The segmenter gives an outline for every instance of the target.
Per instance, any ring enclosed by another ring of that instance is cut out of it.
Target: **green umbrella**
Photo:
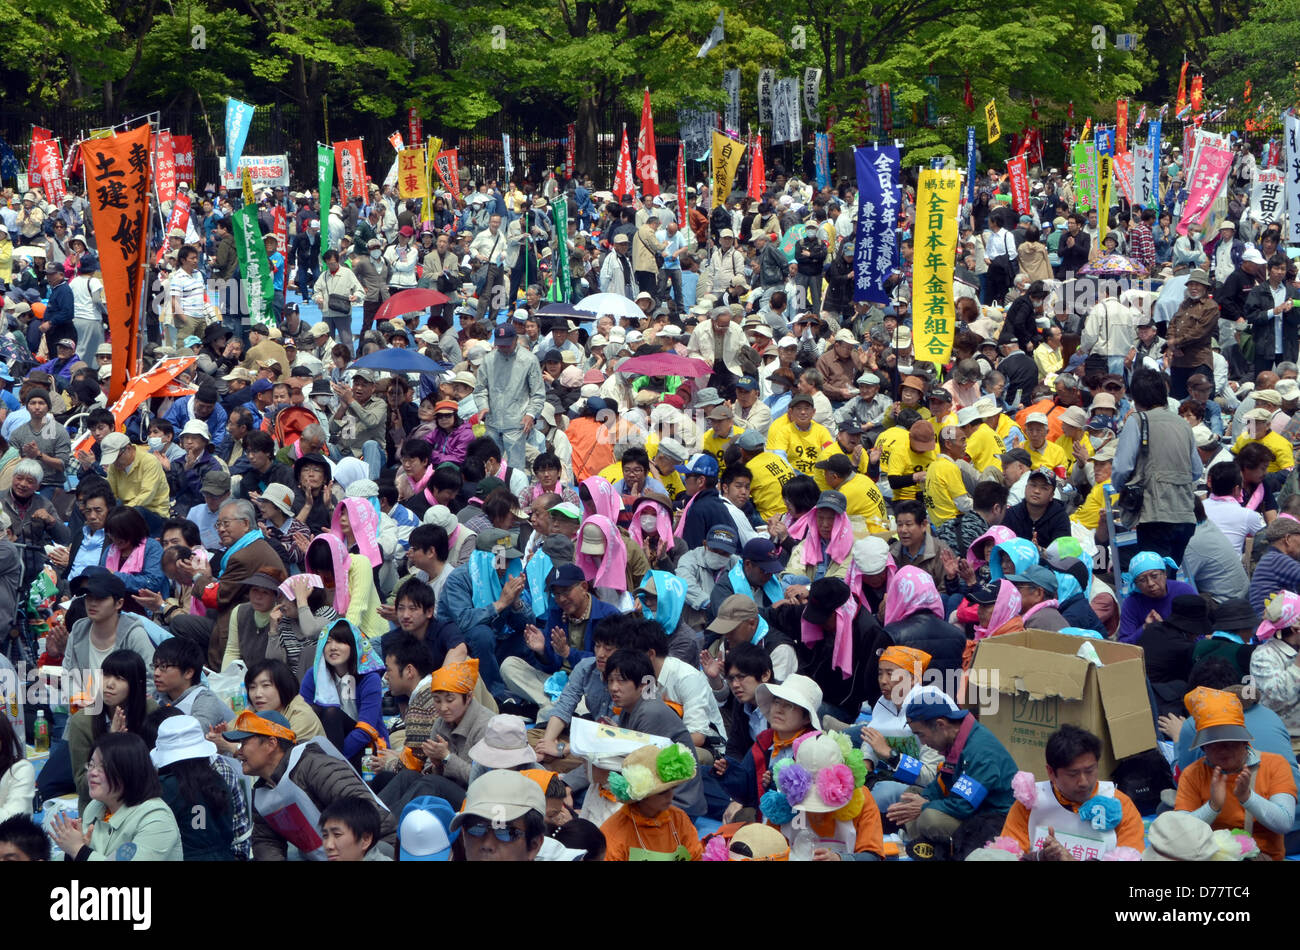
[[[780,245],[780,249],[786,257],[788,261],[793,262],[795,258],[796,245],[805,237],[806,231],[806,225],[801,223],[795,225],[788,230],[783,237]]]

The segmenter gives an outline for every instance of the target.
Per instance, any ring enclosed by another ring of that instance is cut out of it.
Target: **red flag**
[[[1041,133],[1040,129],[1033,129],[1031,132],[1032,143],[1028,154],[1030,162],[1041,166],[1043,161],[1043,149]]]
[[[33,144],[30,168],[39,170],[41,182],[47,201],[56,207],[60,207],[65,191],[62,171],[63,167],[58,141],[54,139],[45,139]]]
[[[974,107],[974,100],[972,87],[968,76],[964,81],[963,101],[968,111],[973,111]]]
[[[175,201],[177,181],[174,154],[170,131],[164,130],[157,133],[153,138],[155,181],[159,201],[163,203]]]
[[[1245,103],[1250,103],[1253,88],[1251,80],[1246,80],[1243,95]]]
[[[1180,113],[1186,107],[1187,103],[1185,79],[1188,64],[1185,58],[1181,66],[1175,111]]]
[[[628,138],[626,128],[624,124],[616,173],[612,189],[611,189],[616,198],[621,198],[625,195],[632,195],[635,191]]]
[[[1116,144],[1117,153],[1127,152],[1128,99],[1123,99],[1117,100]]]
[[[336,159],[336,172],[339,188],[339,197],[343,203],[353,196],[366,197],[367,178],[361,139],[341,141],[334,143]]]
[[[637,145],[637,176],[642,184],[642,192],[646,197],[660,194],[657,160],[650,95],[648,88],[644,92],[642,115]]]
[[[747,194],[756,200],[761,200],[765,186],[765,164],[762,151],[761,131],[754,136],[753,148]]]
[[[186,136],[172,135],[171,140],[175,165],[176,181],[187,183],[196,191],[194,180],[195,166],[193,147],[193,136]]]
[[[283,255],[287,255],[288,251],[287,236],[287,214],[283,206],[277,204],[273,209],[273,233],[276,239],[278,252]]]
[[[1014,209],[1019,214],[1031,214],[1028,179],[1028,172],[1026,160],[1023,155],[1018,155],[1005,163],[1010,181]]]
[[[112,373],[109,384],[109,399],[114,402],[126,391],[137,362],[140,311],[146,272],[150,126],[146,123],[131,131],[85,142],[86,190],[98,245],[108,316],[106,321],[112,343]]]
[[[52,138],[52,131],[38,126],[32,126],[31,148],[29,152],[28,173],[29,188],[34,188],[42,185],[42,181],[37,158],[37,144]]]
[[[1030,147],[1032,142],[1032,130],[1028,128],[1023,129],[1017,146],[1014,152],[1015,156],[1021,156],[1025,154]]]
[[[680,225],[684,227],[689,223],[689,211],[687,205],[685,169],[684,140],[679,140],[676,171],[677,216]]]
[[[1202,75],[1198,74],[1193,77],[1191,84],[1190,101],[1193,112],[1197,112],[1201,109],[1202,101]]]
[[[452,193],[454,198],[460,198],[458,170],[458,149],[442,150],[435,157],[434,162],[437,173],[444,186]]]
[[[575,170],[576,142],[576,124],[570,122],[567,126],[566,151],[566,160],[565,164],[566,178],[573,179]]]
[[[1031,121],[1037,123],[1039,118],[1038,114],[1036,97],[1031,96]]]
[[[411,106],[408,111],[408,138],[410,147],[414,148],[420,146],[422,139],[422,121],[417,109]]]
[[[173,203],[165,235],[169,236],[175,228],[182,232],[186,231],[190,220],[191,200],[189,194],[185,192],[178,192]],[[160,264],[171,246],[165,242],[157,251],[154,260],[154,264]]]

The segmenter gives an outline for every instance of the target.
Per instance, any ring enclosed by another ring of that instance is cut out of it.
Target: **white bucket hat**
[[[160,769],[175,762],[190,759],[212,760],[218,753],[216,745],[205,738],[202,725],[196,717],[186,715],[168,718],[159,725],[155,746],[149,753],[155,768]]]
[[[822,703],[822,690],[814,680],[801,674],[793,674],[780,684],[760,684],[756,692],[756,703],[766,719],[768,717],[773,699],[778,698],[804,709],[809,713],[812,728],[819,731],[821,727],[818,711]]]
[[[520,716],[500,714],[490,719],[483,737],[469,749],[469,756],[473,761],[491,769],[499,768],[512,769],[522,765],[531,765],[537,762],[536,754],[527,741],[527,730],[525,721]]]

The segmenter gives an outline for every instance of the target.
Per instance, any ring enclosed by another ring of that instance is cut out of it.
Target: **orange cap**
[[[891,663],[912,673],[919,678],[919,674],[926,671],[933,657],[924,651],[909,647],[896,645],[891,645],[883,650],[879,657],[880,661]]]
[[[1197,731],[1193,744],[1194,749],[1210,743],[1230,741],[1251,742],[1253,737],[1245,727],[1243,706],[1239,697],[1233,693],[1199,686],[1184,696],[1184,704],[1193,717]]]
[[[279,713],[274,712],[259,714],[251,710],[246,710],[239,715],[234,724],[234,729],[224,732],[223,736],[227,741],[238,742],[252,735],[266,736],[284,740],[292,743],[296,743],[296,733],[287,726],[287,720]],[[280,719],[284,724],[274,721]]]
[[[528,769],[521,770],[521,774],[525,776],[539,785],[544,795],[546,794],[552,780],[559,775],[559,773],[543,769]]]
[[[442,667],[433,673],[430,687],[431,691],[443,691],[468,695],[472,693],[478,678],[479,660],[471,658],[463,662]]]
[[[436,403],[435,408],[435,414],[442,413],[457,413],[460,404],[452,400],[441,400]]]

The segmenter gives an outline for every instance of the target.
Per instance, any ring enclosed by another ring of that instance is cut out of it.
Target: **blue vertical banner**
[[[227,103],[225,127],[226,166],[238,179],[239,171],[239,161],[246,141],[255,107],[251,105],[229,97]]]
[[[815,133],[815,172],[818,189],[829,187],[831,182],[829,163],[829,133]]]
[[[1099,129],[1094,132],[1095,147],[1098,155],[1115,155],[1115,129]]]
[[[976,130],[974,126],[967,126],[966,155],[967,160],[966,179],[967,202],[973,205],[976,197],[975,185],[976,177],[976,157],[977,151]]]
[[[890,297],[883,284],[893,270],[896,247],[896,226],[900,197],[900,154],[897,146],[889,145],[881,148],[855,148],[855,168],[859,192],[859,203],[854,258],[854,300],[886,304]]]
[[[1148,125],[1148,145],[1152,148],[1158,180],[1158,172],[1161,166],[1161,144],[1162,122],[1158,119],[1152,119]]]

